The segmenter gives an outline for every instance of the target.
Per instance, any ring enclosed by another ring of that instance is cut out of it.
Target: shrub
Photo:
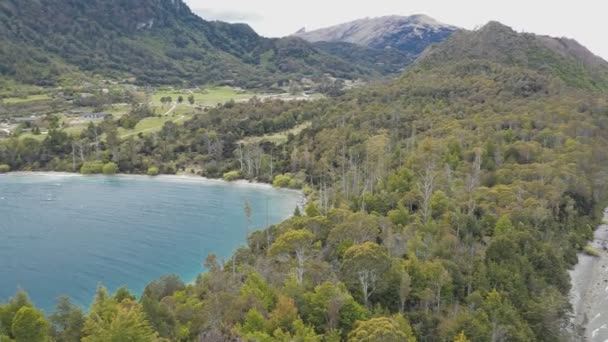
[[[85,162],[82,166],[80,170],[80,173],[85,175],[92,174],[99,174],[103,172],[103,170],[104,164],[100,161],[94,161],[90,162]]]
[[[147,175],[150,176],[155,176],[159,175],[159,171],[158,167],[149,167],[147,171]]]
[[[223,174],[223,178],[224,180],[229,182],[237,180],[242,177],[239,171],[230,171],[228,172]]]
[[[297,189],[302,187],[303,183],[301,180],[295,178],[290,174],[283,174],[275,176],[275,177],[273,181],[273,186],[281,188],[288,188]]]
[[[6,164],[0,164],[0,173],[6,173],[10,171],[10,166]]]
[[[118,172],[118,168],[117,164],[113,163],[114,162],[110,162],[104,165],[102,170],[103,174],[108,175],[113,175],[117,173]]]
[[[274,180],[273,181],[273,186],[283,188],[288,186],[291,179],[292,178],[288,175],[282,175],[284,174],[275,176]]]
[[[583,252],[588,255],[595,257],[600,257],[600,252],[596,249],[590,246],[586,246],[583,248]]]
[[[292,189],[298,189],[302,187],[302,181],[298,180],[299,179],[295,179],[291,178],[289,182],[288,187]]]

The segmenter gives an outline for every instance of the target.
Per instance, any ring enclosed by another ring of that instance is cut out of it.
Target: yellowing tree
[[[360,321],[356,324],[355,328],[348,336],[348,342],[376,342],[380,341],[385,342],[415,342],[416,340],[413,334],[411,327],[406,319],[400,316],[396,316],[391,318],[387,317],[372,318],[372,319],[365,321]]]
[[[470,341],[462,331],[461,333],[457,335],[454,339],[454,342],[470,342]]]

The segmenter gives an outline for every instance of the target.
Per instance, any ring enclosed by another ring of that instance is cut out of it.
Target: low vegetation
[[[275,176],[275,177],[272,183],[274,187],[285,188],[298,189],[302,187],[304,183],[303,181],[299,179],[293,178],[293,175],[289,174],[283,174]]]
[[[591,256],[596,257],[600,257],[601,255],[599,251],[593,247],[591,246],[586,246],[583,248],[583,252],[588,255]]]
[[[149,167],[146,173],[149,176],[156,176],[160,174],[160,171],[158,167],[152,166],[153,167]]]
[[[113,175],[117,173],[119,171],[118,166],[118,165],[112,162],[109,162],[104,165],[102,170],[103,174],[108,175]]]
[[[92,162],[87,162],[82,165],[80,169],[80,173],[86,175],[96,174],[100,174],[103,172],[104,168],[104,163],[100,161],[90,161]]]
[[[230,182],[235,181],[241,178],[241,173],[238,171],[228,171],[230,172],[224,173],[223,178],[226,181]]]

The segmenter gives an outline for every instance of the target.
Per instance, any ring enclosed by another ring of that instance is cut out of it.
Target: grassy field
[[[125,138],[143,133],[144,134],[156,132],[160,130],[166,122],[173,122],[180,124],[192,117],[193,113],[196,111],[195,107],[199,105],[208,106],[214,106],[231,100],[240,101],[246,100],[256,95],[252,93],[240,93],[233,88],[229,87],[216,87],[197,92],[191,93],[181,93],[177,91],[160,91],[154,94],[151,98],[151,107],[154,109],[158,116],[146,118],[142,120],[132,129],[127,129],[119,128],[119,134],[121,138]],[[87,127],[88,122],[78,118],[60,115],[60,124],[64,126],[67,133],[73,135],[77,135]],[[113,105],[103,111],[105,111],[112,114],[116,120],[130,111],[129,105]],[[48,95],[32,95],[25,98],[10,98],[4,99],[5,103],[16,103],[30,101],[49,99]],[[46,135],[33,135],[30,133],[24,133],[19,137],[24,138],[28,137],[43,141]],[[257,137],[252,139],[266,139],[287,140],[287,135],[281,137],[280,133],[269,137]],[[161,97],[171,96],[174,103],[163,105],[160,101]],[[194,95],[195,99],[194,106],[190,105],[187,99],[189,95]],[[175,105],[179,96],[183,96],[184,100],[183,104]],[[82,110],[94,111],[93,108],[82,107]]]
[[[214,88],[210,88],[204,91],[189,93],[182,93],[175,91],[162,91],[155,93],[152,97],[152,105],[161,105],[160,98],[170,96],[175,103],[180,95],[184,98],[184,103],[188,103],[188,96],[193,95],[195,99],[195,105],[213,106],[224,103],[231,100],[246,100],[256,95],[252,93],[240,93],[231,87],[216,87]]]
[[[7,98],[3,99],[4,103],[7,104],[14,104],[28,102],[34,101],[47,100],[51,98],[48,95],[44,94],[40,94],[38,95],[30,95],[26,97],[15,97]]]
[[[30,138],[38,141],[42,141],[46,138],[46,134],[43,134],[35,135],[31,133],[23,133],[17,138],[22,139]]]
[[[282,144],[286,143],[288,139],[288,135],[291,134],[297,135],[305,129],[311,126],[312,122],[305,122],[299,125],[298,125],[291,129],[284,131],[266,135],[262,136],[257,136],[247,137],[240,142],[246,144],[256,144],[264,141],[268,141],[277,144]]]
[[[192,116],[185,114],[180,115],[163,115],[159,117],[152,117],[146,118],[137,123],[134,129],[128,130],[123,128],[119,128],[119,134],[121,138],[125,138],[142,133],[144,134],[156,132],[160,130],[166,122],[174,122],[178,124],[182,123],[186,120]]]

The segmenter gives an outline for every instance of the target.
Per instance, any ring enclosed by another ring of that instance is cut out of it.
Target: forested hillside
[[[121,80],[133,77],[138,84],[192,84],[225,83],[248,87],[267,87],[279,82],[298,81],[305,76],[321,82],[327,74],[337,78],[350,79],[379,76],[380,72],[372,65],[361,67],[319,50],[303,40],[295,38],[269,39],[260,36],[247,25],[205,21],[197,16],[180,0],[74,1],[67,0],[33,1],[8,0],[0,2],[0,75],[24,84],[55,85],[97,75]]]
[[[607,199],[608,119],[603,62],[588,67],[577,54],[564,56],[558,49],[538,45],[539,38],[516,33],[500,24],[490,24],[478,31],[458,33],[420,59],[400,79],[351,91],[337,98],[310,102],[250,101],[246,103],[228,103],[198,115],[181,126],[169,122],[159,133],[119,139],[116,134],[117,122],[110,117],[74,138],[55,125],[43,141],[13,138],[0,142],[0,163],[13,170],[101,171],[108,164],[125,173],[145,173],[152,169],[162,173],[197,172],[205,176],[273,181],[276,186],[301,187],[309,194],[309,205],[289,220],[253,234],[230,260],[219,260],[211,254],[204,263],[208,270],[189,286],[170,276],[151,283],[139,299],[122,289],[112,296],[101,287],[87,315],[62,300],[56,312],[46,319],[20,294],[0,308],[0,334],[21,341],[43,341],[49,334],[59,341],[101,341],[118,340],[151,341],[459,341],[572,341],[567,294],[570,287],[567,271],[576,261],[576,254],[589,240]],[[269,139],[296,127],[305,127],[280,139]],[[24,339],[23,330],[36,332],[35,338]],[[134,103],[133,118],[143,109]]]

